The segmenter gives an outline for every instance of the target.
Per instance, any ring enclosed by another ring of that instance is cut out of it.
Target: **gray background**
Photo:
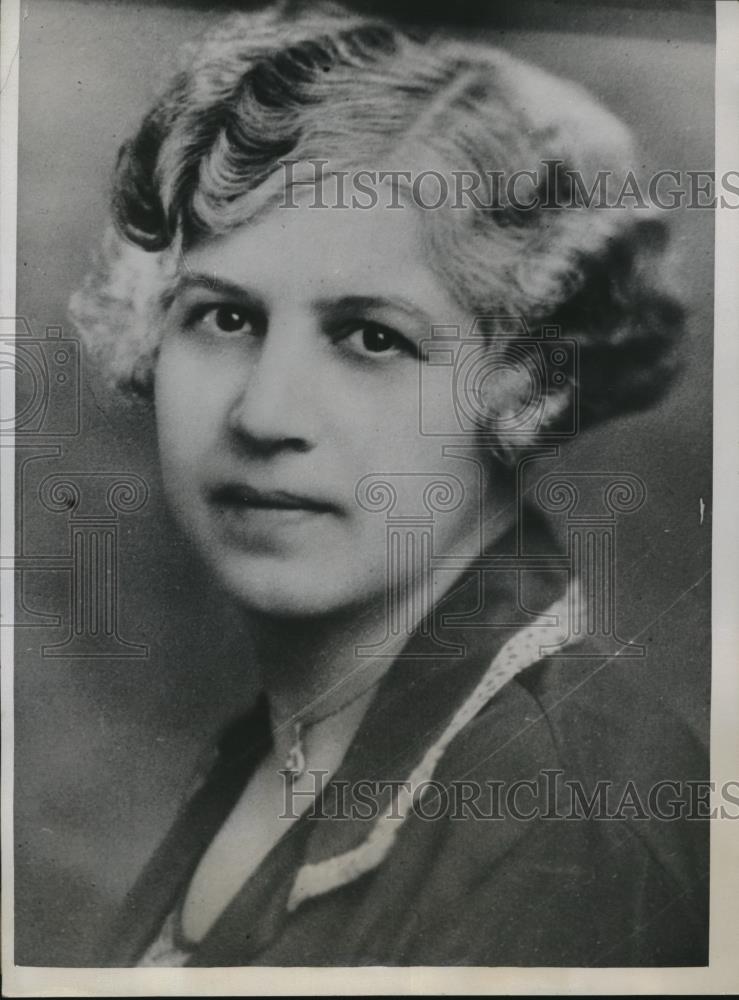
[[[150,485],[150,500],[143,510],[120,520],[119,629],[126,640],[150,646],[147,659],[61,659],[42,656],[41,647],[64,639],[65,627],[22,627],[17,630],[16,887],[17,963],[74,965],[89,962],[91,944],[170,822],[199,754],[220,725],[254,694],[247,645],[233,618],[164,514],[150,414],[104,394],[89,366],[82,365],[82,433],[67,439],[39,435],[19,454],[19,463],[36,454],[19,472],[20,535],[26,553],[48,555],[68,550],[68,517],[44,510],[37,495],[39,481],[51,472],[136,472]],[[69,335],[66,302],[85,274],[105,223],[108,179],[119,142],[130,133],[167,75],[175,50],[214,19],[215,6],[25,0],[22,18],[18,308],[39,337],[47,325],[63,325]],[[684,375],[670,398],[650,413],[629,417],[579,439],[566,463],[569,469],[627,471],[643,477],[649,491],[646,505],[619,526],[618,615],[621,636],[639,635],[650,651],[644,664],[618,667],[636,671],[655,696],[677,706],[704,741],[708,736],[712,312],[713,219],[709,210],[671,213],[679,287],[690,311]],[[456,19],[506,48],[583,83],[632,125],[644,148],[644,169],[711,169],[713,158],[713,4],[595,4],[534,2],[514,5],[453,4]],[[68,616],[68,574],[36,571],[25,575],[22,600],[33,611]],[[49,456],[43,445],[61,445],[61,454]],[[707,508],[702,525],[698,516],[701,497]],[[435,4],[436,16],[445,20],[445,5]]]

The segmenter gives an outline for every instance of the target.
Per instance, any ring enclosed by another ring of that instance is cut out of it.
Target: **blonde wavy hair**
[[[262,12],[231,16],[185,50],[180,71],[120,152],[113,184],[113,221],[95,268],[71,301],[71,315],[87,346],[114,384],[150,398],[161,330],[162,292],[189,246],[244,224],[275,205],[285,191],[277,182],[283,161],[329,160],[332,167],[379,168],[443,165],[443,171],[511,172],[555,160],[589,178],[606,169],[614,179],[625,174],[636,159],[629,130],[585,91],[489,45],[458,40],[447,34],[416,35],[386,20],[355,15],[331,6],[293,14],[278,6]],[[653,403],[663,392],[676,366],[673,348],[682,324],[682,309],[666,287],[658,263],[665,245],[664,225],[645,209],[597,207],[562,189],[547,196],[564,207],[523,210],[512,204],[424,212],[428,261],[446,287],[466,308],[480,314],[524,317],[530,330],[540,324],[557,325],[579,345],[578,425],[582,426]],[[550,429],[569,421],[576,388],[572,377],[549,402],[546,419]]]

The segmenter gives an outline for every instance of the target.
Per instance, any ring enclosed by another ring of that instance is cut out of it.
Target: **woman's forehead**
[[[370,207],[330,204],[320,198],[321,190],[304,187],[294,190],[294,201],[273,207],[258,218],[239,225],[226,234],[203,240],[183,253],[181,271],[208,275],[220,282],[257,288],[266,297],[284,298],[286,294],[312,299],[358,295],[401,299],[422,304],[427,312],[448,313],[451,300],[429,263],[420,210],[407,201],[395,201],[395,208],[381,202]]]

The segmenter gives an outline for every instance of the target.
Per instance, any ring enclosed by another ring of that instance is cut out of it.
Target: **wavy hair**
[[[111,200],[115,227],[108,233],[97,266],[70,303],[77,329],[114,383],[144,396],[151,395],[160,332],[161,290],[187,247],[243,224],[277,203],[282,162],[324,159],[333,167],[426,169],[431,164],[449,171],[510,173],[558,159],[564,165],[560,177],[575,171],[592,178],[605,169],[613,179],[625,175],[636,156],[627,128],[583,90],[491,46],[432,33],[422,38],[389,22],[328,7],[292,15],[275,6],[267,11],[232,16],[186,50],[180,71],[119,153]],[[541,324],[557,325],[579,344],[579,386],[570,379],[549,398],[545,422],[553,429],[570,421],[577,388],[580,427],[651,404],[663,394],[676,368],[674,347],[683,322],[683,310],[668,290],[660,265],[666,240],[664,226],[646,209],[595,207],[566,187],[548,194],[548,204],[525,212],[511,203],[423,212],[427,258],[446,287],[466,308],[479,314],[523,317],[531,330]]]

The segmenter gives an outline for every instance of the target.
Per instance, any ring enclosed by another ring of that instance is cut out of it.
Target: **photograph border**
[[[739,963],[734,932],[739,923],[739,830],[730,818],[711,820],[710,965],[706,968],[633,968],[625,969],[413,967],[311,968],[78,969],[21,967],[13,964],[14,901],[13,832],[13,628],[0,629],[2,660],[2,933],[3,995],[14,997],[39,996],[351,995],[428,994],[520,995],[525,993],[564,994],[722,994],[739,990]],[[736,277],[739,260],[739,211],[717,206],[714,335],[714,519],[712,557],[712,629],[711,778],[716,788],[739,777],[739,728],[735,714],[739,705],[739,673],[736,668],[739,645],[739,533],[736,512],[739,502],[737,431],[739,424],[739,340],[736,333],[739,299]],[[15,316],[18,90],[20,0],[5,0],[2,5],[2,32],[0,62],[2,148],[0,152],[0,317]],[[733,0],[716,0],[716,176],[739,166],[739,137],[735,125],[739,112],[739,4]],[[14,450],[11,440],[0,440],[0,554],[5,565],[12,558],[14,539]],[[4,572],[0,597],[3,623],[13,620],[13,573]],[[12,420],[14,410],[13,376],[4,372],[0,420]]]

